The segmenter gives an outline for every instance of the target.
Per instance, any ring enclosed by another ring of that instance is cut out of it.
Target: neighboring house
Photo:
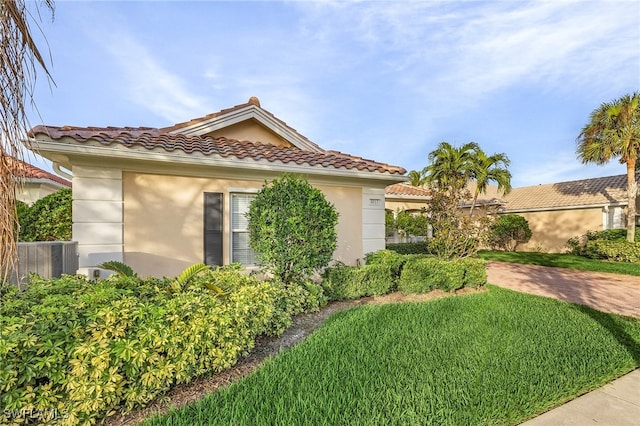
[[[514,188],[511,193],[504,197],[505,204],[500,213],[506,214],[510,213],[520,215],[526,218],[532,231],[532,239],[526,244],[519,246],[520,250],[539,250],[555,252],[567,251],[565,244],[569,238],[582,235],[589,231],[620,228],[626,228],[627,221],[626,210],[628,203],[626,188],[626,175],[611,176],[525,187]],[[640,198],[636,198],[636,205],[640,209]]]
[[[589,231],[626,228],[627,221],[626,212],[627,203],[626,174],[605,177],[525,187],[515,188],[507,195],[500,194],[495,186],[488,186],[486,194],[481,194],[477,203],[479,210],[501,214],[517,214],[526,218],[532,231],[532,239],[526,244],[519,245],[519,250],[562,252],[566,251],[566,243],[569,238],[582,235]],[[404,182],[386,187],[386,209],[393,212],[406,210],[416,212],[427,206],[431,196],[427,189],[412,187]],[[636,200],[637,211],[640,211],[640,196]],[[460,207],[468,210],[470,204],[466,203]],[[475,188],[472,183],[468,188],[472,193]],[[396,241],[397,237],[393,236],[390,240]]]
[[[62,189],[71,187],[71,182],[65,179],[23,161],[16,159],[12,159],[14,166],[14,172],[18,179],[18,186],[16,192],[16,199],[30,205],[36,201],[50,194],[58,191]]]
[[[426,188],[413,186],[407,183],[397,183],[386,187],[385,192],[385,209],[391,212],[396,213],[402,211],[419,212],[427,206],[428,202],[431,198],[431,191]]]
[[[132,127],[72,127],[36,126],[28,135],[37,141],[40,154],[73,173],[73,239],[79,243],[80,267],[93,267],[107,260],[118,260],[128,264],[141,275],[166,276],[174,275],[193,263],[204,262],[214,265],[238,262],[250,267],[255,261],[248,243],[247,221],[244,215],[251,201],[262,185],[286,172],[301,174],[314,186],[320,189],[339,212],[338,239],[334,259],[353,265],[367,253],[384,248],[384,189],[390,184],[406,180],[403,168],[323,149],[261,107],[257,98],[253,97],[246,103],[166,128]]]

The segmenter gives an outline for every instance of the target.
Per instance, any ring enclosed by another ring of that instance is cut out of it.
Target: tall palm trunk
[[[627,193],[628,197],[627,218],[627,241],[632,242],[635,240],[635,235],[636,205],[636,200],[638,196],[638,184],[636,180],[635,170],[637,159],[635,158],[630,158],[627,162]]]

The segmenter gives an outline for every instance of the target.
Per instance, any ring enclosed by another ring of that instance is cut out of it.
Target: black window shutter
[[[214,193],[204,192],[204,263],[208,265],[223,265],[223,260],[223,193]]]

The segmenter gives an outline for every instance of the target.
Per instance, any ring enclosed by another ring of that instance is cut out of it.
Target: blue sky
[[[43,73],[39,73],[34,97],[39,110],[30,114],[31,125],[120,126],[167,126],[245,102],[256,95],[263,107],[321,146],[411,169],[420,169],[427,164],[427,155],[443,140],[459,146],[474,140],[488,153],[505,152],[510,158],[514,187],[625,173],[625,167],[614,161],[606,166],[583,166],[575,157],[575,140],[591,111],[603,103],[640,89],[640,4],[636,1],[481,1],[239,2],[188,1],[74,2],[57,0],[53,23],[46,14],[40,25],[51,54],[51,70],[56,86],[49,88]],[[46,162],[31,158],[35,164],[50,170]]]

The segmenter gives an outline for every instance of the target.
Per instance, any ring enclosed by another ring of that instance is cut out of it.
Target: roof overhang
[[[200,154],[186,154],[181,151],[169,152],[160,149],[154,150],[129,148],[117,146],[106,146],[80,145],[73,143],[65,142],[65,140],[74,141],[70,138],[62,138],[59,142],[47,138],[25,141],[26,146],[33,145],[38,146],[38,153],[43,156],[69,170],[73,171],[73,159],[90,159],[152,163],[161,164],[169,164],[173,167],[180,166],[194,166],[223,169],[235,169],[281,173],[288,172],[298,174],[360,179],[382,182],[385,185],[406,181],[406,177],[402,175],[341,168],[328,168],[320,165],[312,166],[307,164],[285,163],[278,161],[271,162],[266,160],[240,159]]]

